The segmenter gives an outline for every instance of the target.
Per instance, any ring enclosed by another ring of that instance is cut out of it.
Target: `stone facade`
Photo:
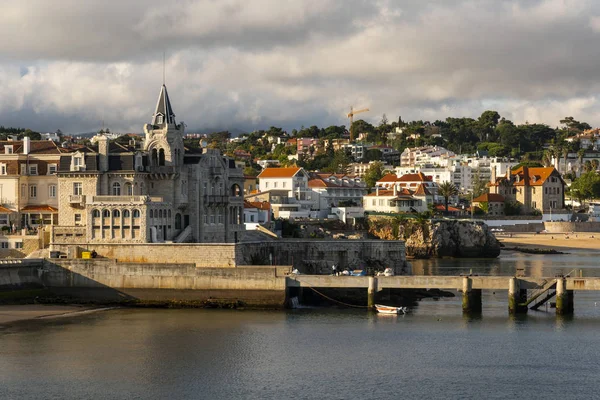
[[[565,204],[564,199],[565,183],[556,169],[552,167],[520,167],[519,169],[512,171],[503,177],[497,178],[494,182],[490,184],[490,193],[499,194],[509,201],[515,201],[521,204],[521,213],[530,213],[536,210],[546,213],[552,210],[558,210],[563,209]]]
[[[144,126],[145,137],[141,148],[134,143],[129,145],[111,142],[102,133],[94,138],[98,148],[81,150],[61,157],[58,175],[59,188],[60,228],[70,228],[79,232],[83,227],[85,234],[80,243],[214,242],[223,243],[239,241],[244,231],[243,216],[243,174],[232,159],[222,156],[218,150],[206,149],[201,152],[193,152],[183,146],[184,123],[177,124],[165,85],[161,89],[156,110],[152,118],[152,123]],[[77,237],[68,235],[64,230],[52,235],[57,244],[75,242]]]

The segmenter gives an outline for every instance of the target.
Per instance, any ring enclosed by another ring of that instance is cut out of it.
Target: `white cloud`
[[[567,114],[596,125],[600,124],[597,72],[600,56],[596,51],[600,6],[586,0],[487,1],[475,2],[466,0],[422,2],[366,1],[196,0],[169,2],[154,0],[111,3],[109,8],[104,1],[57,0],[53,2],[4,0],[0,48],[0,117],[3,125],[22,124],[41,130],[83,131],[97,129],[102,119],[112,129],[138,131],[150,118],[162,78],[162,52],[167,51],[167,83],[178,120],[184,120],[191,129],[267,127],[271,124],[286,126],[345,124],[349,106],[371,108],[363,117],[377,123],[385,112],[391,121],[397,118],[433,120],[450,116],[477,116],[491,105],[503,115],[518,122],[543,122],[554,125]]]

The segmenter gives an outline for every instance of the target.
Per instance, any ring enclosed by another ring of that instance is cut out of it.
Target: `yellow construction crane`
[[[354,111],[352,105],[350,111],[347,115],[350,121],[350,125],[349,129],[350,133],[350,142],[353,142],[354,138],[352,124],[353,126],[353,119],[354,115],[364,112],[366,112],[370,110],[367,108],[362,109]]]

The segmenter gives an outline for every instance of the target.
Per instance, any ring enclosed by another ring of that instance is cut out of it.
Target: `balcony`
[[[205,195],[204,198],[204,203],[207,204],[225,204],[228,202],[229,198],[228,196],[220,195]]]
[[[143,195],[133,196],[112,196],[102,195],[100,196],[92,196],[91,204],[131,204],[133,203],[138,204],[142,204],[152,202],[158,203],[163,202],[163,197],[155,197]]]
[[[74,204],[85,205],[85,196],[83,195],[69,195],[69,202],[70,204]]]

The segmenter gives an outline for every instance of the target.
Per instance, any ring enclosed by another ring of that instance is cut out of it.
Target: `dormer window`
[[[13,145],[6,145],[5,148],[5,154],[13,154]]]
[[[162,124],[163,122],[163,116],[159,114],[156,119],[157,124]]]
[[[85,163],[84,154],[80,152],[77,152],[72,155],[71,159],[70,170],[73,171],[85,171],[86,166]]]
[[[37,164],[31,164],[33,165],[29,165],[29,175],[38,175],[38,168]]]

